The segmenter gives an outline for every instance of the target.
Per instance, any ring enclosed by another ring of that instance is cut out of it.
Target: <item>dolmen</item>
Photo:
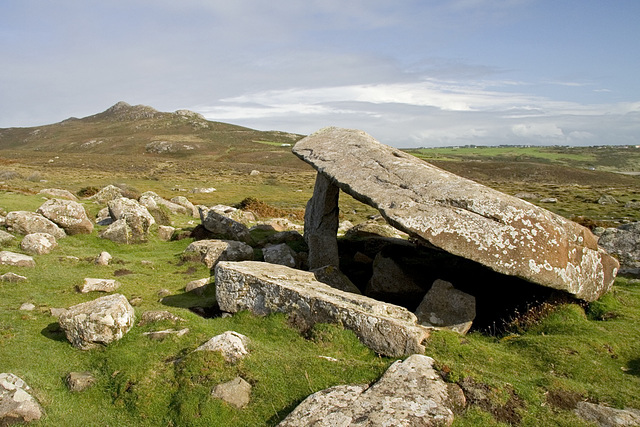
[[[317,169],[314,193],[306,208],[304,233],[309,249],[309,269],[339,264],[337,238],[339,189],[358,200],[377,209],[387,222],[419,243],[474,261],[501,274],[518,277],[542,286],[564,291],[578,298],[589,301],[595,300],[611,288],[619,267],[618,261],[598,247],[597,240],[587,228],[530,203],[445,171],[404,152],[382,144],[363,131],[331,127],[323,129],[299,141],[293,148],[294,154]]]

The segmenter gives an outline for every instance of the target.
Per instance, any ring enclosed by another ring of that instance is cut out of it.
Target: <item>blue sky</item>
[[[164,112],[187,108],[202,113],[207,118],[265,130],[273,129],[307,134],[329,125],[365,130],[384,143],[401,147],[479,144],[597,145],[602,144],[640,144],[640,1],[494,0],[274,0],[268,1],[231,0],[82,0],[0,0],[0,127],[34,126],[97,113],[119,101],[152,106]]]

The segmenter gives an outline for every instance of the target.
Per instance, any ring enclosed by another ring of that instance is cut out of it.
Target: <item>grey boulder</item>
[[[79,203],[75,201],[62,199],[50,199],[44,203],[38,208],[37,212],[50,220],[65,230],[68,235],[82,234],[89,234],[93,231],[94,225],[89,219],[83,206]]]
[[[25,211],[14,211],[8,213],[6,217],[6,225],[8,230],[17,233],[25,235],[33,233],[47,233],[52,235],[57,239],[64,238],[66,235],[65,231],[49,219],[38,213]]]
[[[6,426],[21,423],[27,423],[38,420],[44,416],[44,410],[35,398],[31,394],[31,388],[19,377],[11,373],[0,373],[0,426]]]

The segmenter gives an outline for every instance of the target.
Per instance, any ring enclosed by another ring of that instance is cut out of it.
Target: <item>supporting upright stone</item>
[[[313,195],[307,204],[305,213],[304,236],[309,248],[309,256],[308,261],[310,269],[314,269],[329,265],[339,267],[338,247],[336,239],[339,221],[339,209],[338,204],[339,188],[321,173],[317,173]]]

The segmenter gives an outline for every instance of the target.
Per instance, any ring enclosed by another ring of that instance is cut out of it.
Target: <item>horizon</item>
[[[483,146],[515,145],[560,146],[640,145],[640,84],[637,80],[640,58],[634,54],[640,30],[634,19],[640,14],[640,2],[624,0],[612,4],[591,0],[569,5],[545,0],[441,0],[426,3],[413,0],[395,2],[354,0],[346,2],[318,0],[301,5],[291,0],[277,0],[267,5],[243,1],[230,4],[220,1],[187,0],[180,2],[138,0],[104,3],[62,0],[53,4],[39,0],[0,3],[0,53],[6,61],[0,75],[0,128],[40,126],[98,113],[121,100],[166,111],[188,109],[213,120],[252,128],[307,134],[327,126],[362,129],[387,145],[406,148],[474,145]]]

